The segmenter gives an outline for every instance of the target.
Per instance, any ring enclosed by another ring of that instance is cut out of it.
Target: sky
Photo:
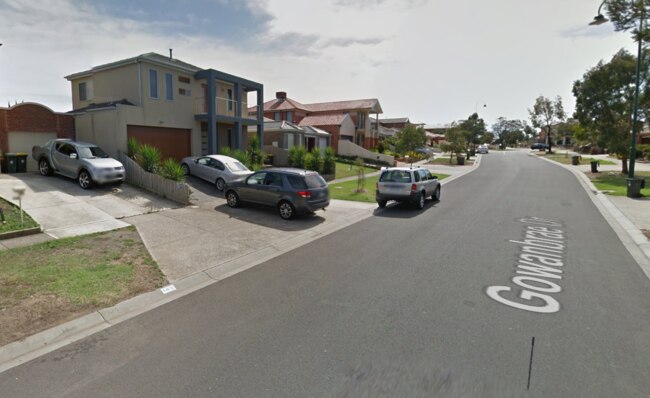
[[[64,76],[103,64],[151,52],[168,55],[171,47],[174,58],[200,67],[215,69],[264,84],[265,101],[275,98],[275,91],[286,91],[289,97],[302,103],[378,98],[384,113],[379,118],[407,117],[412,121],[435,125],[462,119],[477,111],[489,126],[499,117],[527,120],[536,98],[541,95],[551,98],[561,96],[568,115],[574,112],[572,85],[601,60],[609,60],[621,47],[635,53],[635,45],[628,32],[615,32],[611,23],[588,27],[601,2],[597,0],[259,0],[119,0],[103,1],[81,0],[0,0],[0,107],[22,102],[38,102],[63,113],[72,109],[71,86]]]

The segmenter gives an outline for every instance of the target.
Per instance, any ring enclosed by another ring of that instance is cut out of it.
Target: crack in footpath
[[[528,371],[527,390],[531,389],[530,388],[531,377],[532,371],[533,358],[535,342],[535,337],[533,336],[532,338],[529,365]]]

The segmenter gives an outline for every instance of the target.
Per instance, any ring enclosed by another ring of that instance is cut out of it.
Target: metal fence
[[[124,165],[126,173],[126,181],[130,184],[141,188],[156,194],[162,197],[176,202],[185,205],[189,204],[190,190],[186,183],[173,181],[162,177],[156,174],[147,172],[136,162],[122,152],[118,152],[118,160]]]

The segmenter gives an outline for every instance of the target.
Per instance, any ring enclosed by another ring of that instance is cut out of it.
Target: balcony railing
[[[236,117],[237,113],[238,107],[242,105],[241,117],[245,119],[255,119],[258,117],[254,114],[249,116],[249,111],[246,103],[238,103],[237,101],[221,97],[215,97],[214,106],[215,104],[215,112],[217,115],[224,116]],[[209,105],[206,97],[197,97],[195,100],[195,114],[207,114]],[[259,111],[258,105],[254,106],[255,110]]]

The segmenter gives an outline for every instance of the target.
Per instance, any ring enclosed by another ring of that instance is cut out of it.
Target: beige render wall
[[[138,105],[140,101],[140,97],[138,89],[138,66],[135,64],[129,64],[118,68],[96,72],[92,76],[76,79],[71,82],[73,103],[73,109],[79,109],[87,106],[93,103],[99,103],[126,99],[132,103]],[[89,94],[88,99],[84,101],[79,101],[79,83],[87,82]]]
[[[340,129],[340,135],[344,135],[354,137],[355,135],[355,125],[351,118],[346,117],[341,124]]]

